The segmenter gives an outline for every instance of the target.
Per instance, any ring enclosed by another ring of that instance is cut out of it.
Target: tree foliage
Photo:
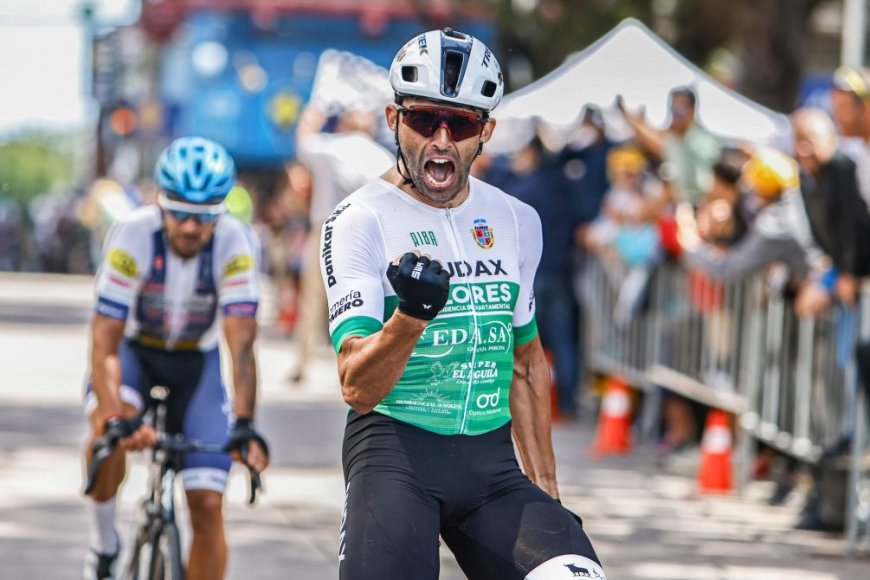
[[[824,0],[587,0],[486,0],[501,30],[501,44],[509,90],[520,88],[510,74],[518,69],[511,64],[524,61],[530,66],[530,81],[539,78],[560,65],[569,54],[586,48],[626,17],[637,18],[667,40],[687,59],[703,68],[716,50],[726,50],[738,60],[740,74],[735,88],[757,102],[781,111],[790,111],[794,106],[799,82],[803,72],[805,40],[812,12]]]
[[[12,198],[24,204],[37,195],[62,187],[71,187],[75,176],[75,169],[73,135],[30,132],[12,137],[0,144],[0,195]]]

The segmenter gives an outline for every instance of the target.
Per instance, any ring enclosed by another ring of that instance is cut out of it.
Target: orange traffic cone
[[[733,490],[731,461],[732,437],[729,416],[725,411],[713,409],[709,412],[702,441],[701,448],[702,455],[698,473],[698,484],[700,492],[713,493],[727,493]]]
[[[629,452],[632,445],[630,429],[631,417],[631,401],[628,385],[622,380],[615,378],[609,378],[606,383],[605,391],[602,401],[596,440],[593,448],[593,452],[600,455],[611,454],[620,454]]]

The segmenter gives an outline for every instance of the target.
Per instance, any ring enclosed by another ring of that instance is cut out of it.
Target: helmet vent
[[[497,86],[493,81],[484,81],[481,91],[481,94],[486,97],[491,97],[495,94]]]
[[[418,75],[417,71],[417,67],[413,66],[403,66],[401,69],[402,79],[406,82],[416,82]]]
[[[445,55],[443,71],[443,82],[442,91],[444,95],[451,97],[457,96],[458,92],[458,86],[463,72],[463,68],[465,57],[463,53],[455,51],[448,51]]]

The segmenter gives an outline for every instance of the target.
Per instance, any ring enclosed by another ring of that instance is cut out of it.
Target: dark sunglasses
[[[173,217],[177,221],[182,223],[191,218],[201,224],[210,224],[215,222],[220,218],[221,214],[207,214],[195,212],[191,212],[180,210],[174,210],[164,209],[165,212]]]
[[[158,204],[164,212],[179,222],[182,223],[191,218],[201,225],[210,224],[216,222],[225,211],[224,205],[205,205],[199,206],[170,199],[166,194],[161,192],[158,198]]]
[[[481,134],[486,119],[474,113],[448,109],[432,106],[420,106],[404,107],[400,106],[396,108],[400,115],[403,123],[424,138],[431,138],[442,126],[446,128],[452,140],[458,142]]]

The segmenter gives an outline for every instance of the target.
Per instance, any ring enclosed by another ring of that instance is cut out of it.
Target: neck
[[[432,207],[444,209],[457,207],[463,203],[468,197],[469,193],[469,185],[467,181],[463,187],[453,198],[443,201],[431,199],[418,190],[411,184],[405,183],[405,179],[395,167],[386,172],[381,178],[393,185],[414,199]]]

